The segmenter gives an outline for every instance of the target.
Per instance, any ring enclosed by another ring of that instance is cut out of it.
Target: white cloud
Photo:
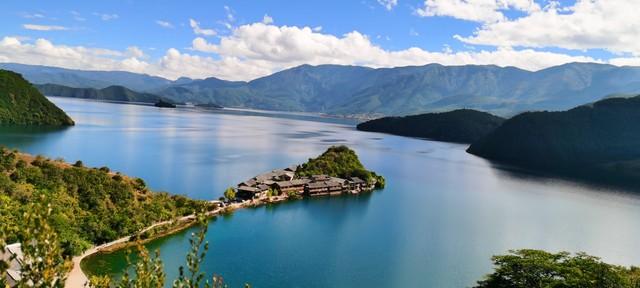
[[[96,13],[98,12],[94,13],[93,14],[93,15],[98,16],[101,20],[105,21],[114,20],[119,18],[119,16],[120,15],[116,14]]]
[[[189,19],[190,25],[193,30],[194,34],[199,35],[210,36],[214,36],[218,33],[215,30],[211,29],[205,29],[201,27],[200,26],[199,22],[193,19]]]
[[[233,9],[228,6],[225,5],[224,7],[226,15],[227,21],[232,22],[236,21],[235,20],[235,17]]]
[[[145,57],[145,55],[143,51],[139,48],[136,46],[131,46],[127,48],[127,54],[135,58],[140,58]]]
[[[234,10],[230,7],[225,5],[224,8],[226,16],[225,20],[217,21],[217,23],[225,27],[226,29],[231,30],[234,28],[234,23],[236,19]],[[266,20],[268,21],[268,18],[263,18],[263,21]],[[272,17],[271,20],[273,20]],[[269,24],[271,23],[266,23]]]
[[[40,13],[23,13],[20,15],[24,18],[29,19],[38,19],[45,18],[44,14]]]
[[[45,31],[55,31],[68,30],[68,28],[63,26],[53,25],[45,25],[29,24],[25,24],[24,23],[23,28],[28,30]]]
[[[315,32],[319,32],[322,31],[323,27],[321,26],[317,26],[311,29]]]
[[[640,34],[640,23],[637,19],[637,11],[640,11],[640,1],[614,0],[578,0],[574,5],[566,7],[560,7],[556,4],[517,19],[488,24],[483,26],[470,37],[454,36],[467,44],[475,44],[497,46],[526,47],[538,48],[545,47],[556,47],[581,50],[592,49],[605,49],[615,53],[630,53],[636,56],[640,56],[640,42],[636,40]]]
[[[299,27],[266,25],[261,22],[238,27],[230,35],[222,37],[219,43],[210,43],[200,36],[192,41],[192,49],[203,52],[212,53],[224,61],[236,63],[240,68],[236,69],[237,74],[224,73],[234,79],[248,79],[303,64],[329,64],[362,65],[372,67],[390,67],[412,65],[422,65],[430,63],[439,63],[447,65],[480,64],[493,64],[503,66],[515,66],[531,70],[535,70],[570,62],[598,62],[599,60],[582,56],[571,56],[557,53],[536,51],[531,49],[518,50],[506,48],[491,51],[457,52],[453,53],[450,49],[443,52],[431,52],[415,47],[397,51],[386,50],[372,43],[367,36],[355,31],[346,34],[340,37],[316,32],[308,27]],[[248,66],[254,68],[252,72],[265,74],[251,74],[241,70]]]
[[[398,3],[398,0],[377,0],[378,3],[383,6],[388,10],[392,10]]]
[[[72,14],[74,19],[74,20],[82,22],[82,21],[86,21],[86,18],[85,18],[78,12],[74,10],[70,11],[70,14]]]
[[[274,21],[272,17],[266,14],[263,17],[262,23],[267,24],[272,24]]]
[[[167,21],[160,20],[156,20],[156,22],[155,23],[160,26],[164,28],[174,28],[173,24]]]
[[[446,16],[469,21],[490,23],[502,21],[508,19],[501,11],[513,9],[524,12],[531,13],[542,8],[532,0],[426,0],[423,7],[416,9],[415,13],[422,17]]]

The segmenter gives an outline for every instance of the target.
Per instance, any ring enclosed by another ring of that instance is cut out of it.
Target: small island
[[[400,117],[388,117],[367,121],[357,125],[357,130],[372,132],[379,132],[403,136],[425,138],[440,141],[463,143],[472,143],[486,135],[501,125],[506,119],[488,113],[469,109],[460,109],[447,112],[437,113],[430,113]]]
[[[164,108],[176,108],[176,106],[174,103],[161,99],[159,99],[154,105],[155,107]]]
[[[384,187],[385,181],[383,177],[365,169],[354,151],[345,146],[333,146],[321,155],[301,165],[275,170],[261,174],[238,184],[236,188],[229,188],[225,194],[226,200],[243,201],[249,200],[256,201],[283,200],[290,198],[298,198],[308,196],[321,196],[347,194],[358,194],[364,192],[369,192]]]

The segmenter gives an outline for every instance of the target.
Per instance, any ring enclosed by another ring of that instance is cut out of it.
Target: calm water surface
[[[63,130],[35,129],[31,131],[3,129],[0,134],[0,143],[32,153],[74,161],[81,158],[86,165],[106,166],[130,175],[144,178],[152,188],[202,199],[217,199],[226,188],[264,171],[300,163],[323,152],[330,145],[345,144],[356,150],[365,166],[385,176],[388,188],[368,195],[311,199],[239,211],[228,217],[220,217],[210,223],[207,239],[212,245],[203,267],[207,272],[221,274],[233,288],[249,281],[255,287],[467,287],[491,270],[490,256],[519,248],[536,248],[552,250],[582,251],[603,257],[607,261],[623,265],[640,264],[640,199],[638,195],[578,184],[561,180],[527,176],[498,169],[486,161],[465,153],[466,146],[356,131],[351,123],[333,120],[309,121],[309,116],[268,114],[253,112],[199,112],[56,98],[50,98],[73,117],[78,126]],[[189,230],[151,243],[148,247],[160,250],[170,278],[175,276],[187,250]],[[84,263],[87,272],[117,275],[125,263],[124,252],[95,256]]]

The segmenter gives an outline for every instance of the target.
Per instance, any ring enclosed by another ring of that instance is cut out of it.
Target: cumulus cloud
[[[139,48],[136,46],[131,46],[127,48],[127,54],[135,58],[140,58],[145,57],[145,55],[143,51]]]
[[[210,36],[214,36],[218,33],[215,30],[211,29],[206,29],[201,27],[200,24],[200,23],[193,19],[189,19],[190,25],[193,30],[194,34],[199,35]]]
[[[45,25],[29,24],[25,24],[24,23],[23,28],[28,30],[45,31],[53,31],[68,30],[68,28],[63,26],[53,25]]]
[[[272,17],[266,14],[263,17],[262,23],[267,24],[272,24],[274,21]]]
[[[592,49],[605,49],[615,53],[630,53],[636,56],[640,56],[640,42],[637,41],[637,37],[640,33],[640,23],[636,19],[636,15],[640,8],[640,1],[612,0],[578,0],[575,4],[565,7],[557,5],[551,5],[541,10],[533,12],[526,16],[515,19],[492,23],[483,26],[470,37],[454,36],[467,44],[475,44],[497,46],[528,47],[536,48],[547,47],[556,47],[581,50]]]
[[[378,3],[383,6],[388,10],[392,10],[398,4],[398,0],[377,0]]]
[[[512,9],[523,12],[530,13],[538,11],[542,8],[532,0],[425,0],[423,6],[415,10],[416,15],[423,17],[446,16],[475,22],[492,23],[507,20],[502,11]]]
[[[160,26],[164,28],[174,28],[173,24],[167,21],[160,20],[156,20],[155,23]]]

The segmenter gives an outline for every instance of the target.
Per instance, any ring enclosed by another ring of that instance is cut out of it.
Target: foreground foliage
[[[49,199],[45,196],[41,196],[36,202],[28,205],[30,209],[25,214],[24,232],[21,239],[23,254],[23,263],[21,273],[22,278],[17,284],[18,288],[34,287],[39,288],[60,288],[64,287],[67,274],[70,270],[68,259],[63,256],[58,236],[47,220],[51,216],[52,210]],[[84,286],[94,288],[128,287],[135,288],[165,288],[166,278],[163,264],[159,257],[159,252],[155,252],[153,256],[139,243],[137,247],[139,258],[136,263],[129,263],[122,278],[115,281],[107,277],[99,276],[92,277]],[[207,219],[202,210],[198,215],[198,222],[201,228],[198,232],[193,233],[190,240],[191,248],[186,257],[186,273],[184,265],[180,267],[179,276],[172,283],[174,288],[220,288],[227,287],[222,278],[215,275],[208,277],[199,269],[208,249],[208,242],[204,241],[207,230]],[[0,260],[0,287],[8,287],[8,283],[4,273],[9,264]],[[5,232],[12,226],[4,222],[0,222],[0,236],[6,235]],[[0,237],[0,249],[4,250],[6,242],[4,237]],[[246,283],[245,288],[251,287]]]
[[[626,287],[635,288],[640,287],[640,268],[634,267],[628,268],[604,263],[599,258],[582,253],[572,255],[566,252],[552,253],[539,250],[525,250],[512,251],[507,255],[493,256],[493,262],[496,267],[494,272],[486,276],[485,280],[479,281],[477,287],[481,288],[486,287],[500,288],[517,287],[527,288],[536,287],[566,287],[585,288]]]
[[[72,166],[60,161],[55,161],[41,157],[33,157],[0,147],[0,214],[8,229],[4,235],[7,242],[12,243],[20,240],[25,232],[24,225],[28,219],[24,216],[26,212],[30,212],[28,204],[35,202],[41,197],[46,196],[50,201],[51,216],[47,217],[48,223],[57,234],[64,255],[77,255],[94,244],[106,243],[134,233],[157,222],[191,214],[207,207],[207,202],[191,200],[185,197],[151,192],[141,179],[133,179],[116,173],[112,173],[105,167],[99,169],[82,167],[82,163],[78,162]]]
[[[297,176],[300,177],[323,174],[346,179],[352,177],[358,177],[370,183],[376,180],[376,188],[383,188],[385,185],[385,178],[371,171],[367,171],[354,151],[345,146],[333,146],[316,158],[309,159],[309,161],[299,166],[296,172]]]
[[[73,120],[54,104],[47,99],[34,87],[19,74],[10,71],[0,70],[0,124],[33,125],[42,125],[61,126],[74,125]]]

